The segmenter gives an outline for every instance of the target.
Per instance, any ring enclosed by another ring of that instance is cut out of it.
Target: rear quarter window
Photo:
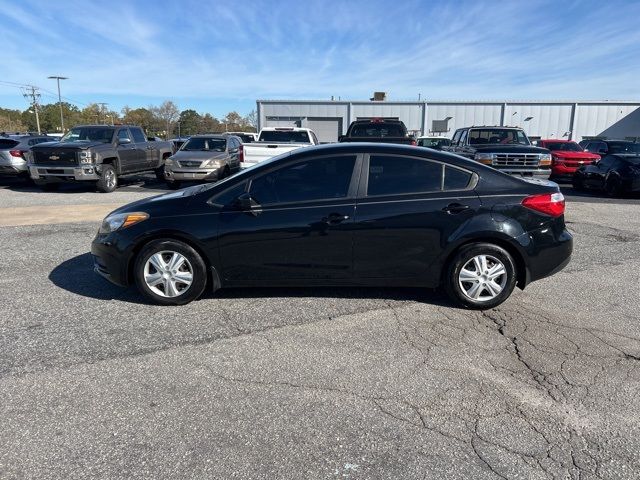
[[[449,166],[445,166],[445,173],[443,185],[445,191],[452,190],[463,190],[467,188],[471,182],[473,176],[470,172]]]

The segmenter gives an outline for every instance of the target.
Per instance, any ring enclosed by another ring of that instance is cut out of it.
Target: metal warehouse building
[[[506,125],[523,127],[532,140],[543,138],[561,138],[579,141],[586,138],[608,138],[640,140],[640,102],[626,101],[587,101],[583,102],[565,101],[430,101],[408,102],[378,101],[311,101],[289,100],[257,100],[258,127],[275,126],[285,127],[296,126],[310,128],[315,131],[321,142],[335,142],[346,130],[352,121],[361,118],[379,117],[400,119],[405,123],[410,132],[417,135],[451,136],[457,128],[474,125]]]

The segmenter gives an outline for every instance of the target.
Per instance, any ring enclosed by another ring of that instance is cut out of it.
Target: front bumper
[[[165,166],[165,178],[169,181],[204,181],[217,180],[222,167],[208,168],[175,168],[167,169]]]
[[[122,253],[117,249],[112,240],[109,240],[109,236],[105,236],[97,235],[91,245],[91,252],[94,263],[94,271],[116,285],[121,286],[127,286],[129,283],[127,268],[128,263]]]
[[[64,167],[44,165],[30,165],[29,168],[30,175],[33,180],[45,183],[63,182],[70,181],[95,181],[99,180],[99,166],[91,165],[75,165],[72,167]]]
[[[504,167],[498,167],[494,166],[492,167],[504,173],[515,176],[530,177],[537,178],[548,179],[551,173],[551,169],[523,169]]]

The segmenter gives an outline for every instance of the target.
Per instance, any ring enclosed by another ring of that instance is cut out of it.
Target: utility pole
[[[100,105],[99,118],[99,123],[103,124],[102,120],[102,116],[105,110],[105,106],[109,104],[108,103],[102,102],[98,102],[97,105]]]
[[[34,86],[27,86],[23,88],[23,95],[26,99],[30,99],[30,103],[34,110],[36,119],[37,129],[39,136],[41,133],[38,108],[40,96],[39,89]]]
[[[65,134],[64,133],[65,127],[64,129],[64,124],[63,111],[61,99],[60,82],[60,80],[64,80],[68,79],[68,77],[58,76],[49,76],[48,79],[55,79],[57,80],[57,84],[59,103],[60,114],[61,126],[61,133]]]

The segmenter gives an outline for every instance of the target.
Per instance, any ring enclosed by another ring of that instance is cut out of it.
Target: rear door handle
[[[336,213],[333,213],[324,218],[323,217],[322,222],[332,225],[338,224],[349,219],[349,215],[344,215]]]
[[[469,207],[471,206],[458,203],[452,203],[441,209],[445,212],[451,214],[455,214],[460,213],[471,208]]]

